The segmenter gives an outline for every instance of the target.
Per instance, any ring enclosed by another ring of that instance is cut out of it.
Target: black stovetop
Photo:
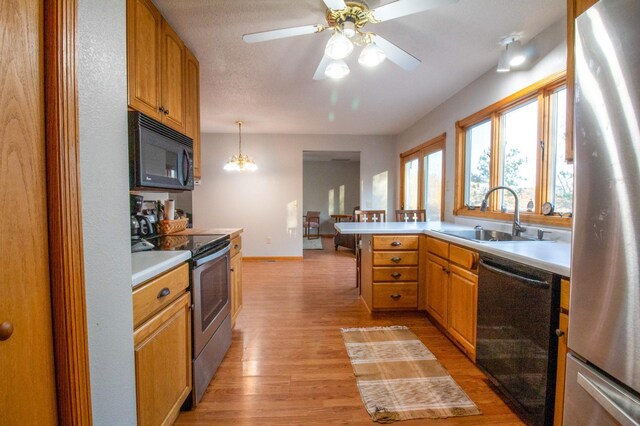
[[[225,234],[212,234],[208,235],[159,235],[143,238],[154,247],[148,246],[148,250],[188,250],[192,252],[192,257],[209,250],[224,241],[229,239],[229,235]],[[137,241],[132,240],[132,251],[138,251],[133,247],[140,247],[140,241],[142,238]]]

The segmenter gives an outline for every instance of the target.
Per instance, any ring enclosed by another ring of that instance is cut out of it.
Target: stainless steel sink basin
[[[433,230],[448,235],[471,240],[487,242],[503,242],[526,241],[535,241],[534,239],[521,236],[514,236],[506,232],[481,229],[476,230]]]

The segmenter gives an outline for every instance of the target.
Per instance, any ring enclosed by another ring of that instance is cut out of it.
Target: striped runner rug
[[[392,326],[390,327],[346,328],[341,329],[342,334],[364,404],[373,421],[384,423],[402,420],[425,418],[440,418],[481,414],[479,409],[447,372],[423,343],[406,326]]]

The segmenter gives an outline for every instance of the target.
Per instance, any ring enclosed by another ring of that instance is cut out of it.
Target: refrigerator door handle
[[[578,384],[605,410],[617,421],[624,426],[636,426],[640,425],[640,404],[633,399],[622,393],[617,389],[609,385],[605,382],[598,380],[594,377],[593,379],[589,378],[578,372],[577,377]]]

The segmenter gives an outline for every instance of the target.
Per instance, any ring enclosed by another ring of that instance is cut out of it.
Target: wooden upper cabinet
[[[182,133],[185,133],[185,90],[186,84],[185,47],[183,42],[162,16],[150,0],[127,0],[127,51],[128,73],[128,102],[130,107],[147,115]]]
[[[598,1],[596,0],[567,0],[567,78],[566,82],[567,92],[567,108],[566,131],[566,160],[572,163],[574,155],[574,139],[573,135],[574,115],[575,74],[575,56],[574,52],[575,46],[575,19]]]
[[[161,94],[160,55],[162,17],[150,0],[128,0],[127,5],[127,47],[128,81],[128,100],[129,106],[157,120],[162,122],[161,103]]]
[[[201,177],[200,144],[200,103],[199,94],[200,90],[199,77],[199,63],[196,57],[186,48],[186,64],[185,68],[186,80],[186,87],[185,132],[187,136],[193,139],[193,146],[194,176],[197,180]]]
[[[167,125],[182,133],[185,133],[185,89],[186,85],[185,70],[185,47],[182,41],[169,25],[166,21],[162,20],[162,27],[161,75],[162,79],[161,91],[162,93],[162,104],[164,116],[163,122]]]

